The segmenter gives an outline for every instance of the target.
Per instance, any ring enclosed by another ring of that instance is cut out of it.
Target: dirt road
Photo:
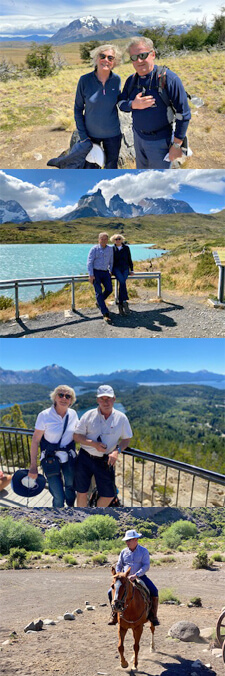
[[[117,648],[117,628],[108,626],[109,606],[101,605],[107,603],[107,593],[111,580],[110,565],[96,568],[82,567],[54,569],[5,570],[0,572],[1,584],[1,612],[2,618],[1,643],[8,639],[12,631],[16,632],[18,638],[1,647],[2,675],[7,676],[41,676],[46,673],[50,676],[94,676],[100,674],[115,676],[120,669]],[[141,643],[139,666],[139,672],[145,676],[190,676],[192,662],[198,658],[206,665],[210,663],[213,670],[208,672],[222,676],[224,669],[223,661],[208,650],[208,643],[186,643],[172,640],[167,636],[168,630],[175,621],[188,620],[195,622],[201,629],[215,626],[221,610],[224,587],[225,564],[216,564],[214,570],[195,570],[190,567],[193,555],[179,554],[175,563],[151,569],[151,577],[159,588],[173,587],[183,605],[160,605],[159,616],[161,623],[155,633],[156,652],[150,655],[149,649],[150,643],[149,626],[145,625]],[[33,619],[38,617],[56,619],[67,611],[71,612],[80,607],[84,612],[73,621],[58,620],[56,625],[45,626],[41,632],[28,634],[24,634],[24,627]],[[187,602],[194,596],[201,596],[203,608],[187,608]],[[132,634],[128,632],[125,645],[125,653],[129,661],[132,657]],[[96,610],[90,611],[84,610],[86,601],[94,605]],[[123,673],[133,673],[130,668]]]

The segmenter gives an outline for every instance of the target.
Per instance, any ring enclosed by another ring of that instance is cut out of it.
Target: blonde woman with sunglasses
[[[74,439],[74,433],[79,421],[76,411],[71,407],[76,400],[75,391],[70,387],[66,385],[58,385],[50,395],[52,406],[40,412],[37,418],[31,444],[31,463],[28,474],[31,479],[36,479],[38,474],[37,461],[39,446],[41,447],[41,464],[47,479],[49,490],[53,497],[53,508],[63,508],[65,501],[68,507],[73,507],[76,495],[75,490],[75,477],[76,455]]]
[[[117,168],[119,154],[121,143],[121,134],[117,106],[121,83],[119,75],[112,73],[115,66],[119,65],[121,58],[121,52],[117,47],[109,44],[105,44],[98,47],[91,51],[91,57],[93,61],[94,70],[82,76],[79,80],[76,93],[74,111],[76,124],[81,142],[89,140],[96,144],[102,144],[105,155],[105,167],[110,169]],[[92,164],[89,168],[93,168]]]

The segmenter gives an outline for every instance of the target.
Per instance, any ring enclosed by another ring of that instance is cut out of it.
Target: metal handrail
[[[219,473],[176,460],[137,449],[132,447],[127,447],[122,454],[122,500],[124,503],[124,494],[127,487],[125,475],[126,469],[126,457],[131,458],[131,505],[132,507],[135,499],[135,491],[134,487],[135,479],[135,470],[134,463],[135,459],[142,461],[140,488],[140,501],[141,507],[144,499],[144,470],[145,462],[149,462],[153,464],[153,475],[151,481],[151,504],[154,505],[155,492],[157,491],[156,472],[157,465],[161,465],[165,467],[165,473],[164,484],[162,488],[162,497],[163,505],[167,505],[168,473],[168,468],[177,472],[177,481],[175,503],[177,507],[179,503],[180,477],[182,472],[192,476],[189,504],[185,505],[191,507],[193,502],[194,489],[196,476],[206,482],[206,493],[204,506],[206,507],[208,503],[210,483],[225,486],[225,476]],[[30,456],[30,449],[28,437],[32,436],[34,429],[29,429],[0,426],[0,432],[3,438],[5,461],[5,467],[3,457],[0,456],[0,463],[3,469],[7,466],[8,471],[17,469],[20,464],[19,460],[22,452],[23,461],[21,465],[25,466],[25,450],[28,457]],[[21,436],[21,449],[19,453],[18,440]],[[26,449],[23,445],[23,437],[27,438]],[[15,440],[15,451],[12,445],[13,435]],[[8,434],[8,450],[6,440]]]
[[[41,293],[44,300],[45,294],[44,286],[71,283],[71,308],[73,312],[76,312],[75,301],[75,283],[81,283],[88,282],[89,278],[88,274],[83,275],[69,275],[65,276],[43,277],[26,278],[5,280],[0,280],[0,290],[14,289],[15,297],[15,318],[19,319],[20,316],[19,311],[19,289],[26,287],[41,286]],[[161,298],[161,271],[156,271],[152,272],[136,272],[127,278],[131,280],[136,279],[148,278],[157,279],[157,299]],[[111,279],[115,280],[115,302],[118,302],[118,281],[113,275]]]

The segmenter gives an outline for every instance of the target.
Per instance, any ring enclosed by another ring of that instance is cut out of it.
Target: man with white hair
[[[99,498],[97,504],[98,507],[105,507],[109,506],[115,495],[115,482],[114,467],[120,453],[129,445],[132,435],[132,431],[127,416],[114,408],[115,399],[115,395],[112,387],[108,385],[102,385],[98,387],[97,396],[98,407],[87,411],[81,418],[76,428],[74,439],[81,445],[77,461],[76,469],[77,507],[86,507],[88,492],[92,476],[95,477]]]
[[[104,232],[99,234],[98,240],[98,244],[92,247],[88,254],[87,265],[89,278],[89,282],[94,285],[97,304],[103,316],[103,318],[107,323],[111,323],[111,319],[109,315],[109,311],[105,303],[106,298],[112,293],[112,285],[111,276],[113,265],[113,248],[108,245],[108,233]],[[101,290],[103,285],[104,291]]]
[[[191,115],[185,90],[181,81],[177,75],[169,69],[160,69],[154,64],[155,52],[152,40],[144,37],[134,37],[129,44],[127,50],[135,70],[137,74],[129,76],[125,83],[123,90],[119,98],[119,109],[124,112],[131,112],[133,120],[134,143],[136,158],[136,165],[138,169],[169,169],[171,162],[182,156],[181,146],[184,140]],[[169,163],[164,159],[169,152]],[[175,125],[175,130],[173,130],[173,121]]]
[[[149,590],[151,597],[152,606],[151,606],[148,619],[151,621],[154,626],[158,626],[159,622],[157,617],[158,601],[158,590],[152,581],[144,574],[149,570],[150,564],[150,557],[147,548],[140,545],[139,546],[138,539],[142,537],[142,534],[137,532],[134,528],[126,531],[126,533],[123,539],[126,543],[126,548],[121,551],[116,567],[116,572],[126,572],[130,568],[129,578],[132,582],[139,579],[143,581]],[[117,623],[117,613],[112,610],[112,617],[108,623],[108,624],[112,625]],[[111,588],[108,593],[109,599],[111,604],[112,598]]]

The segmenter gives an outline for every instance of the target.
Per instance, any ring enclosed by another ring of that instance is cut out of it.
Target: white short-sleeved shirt
[[[88,439],[95,441],[97,441],[100,435],[102,443],[107,446],[107,450],[104,454],[99,452],[93,447],[82,444],[82,447],[91,455],[98,457],[103,457],[103,455],[108,454],[114,450],[120,438],[123,439],[130,438],[133,436],[130,424],[126,415],[120,411],[113,408],[111,415],[106,420],[99,408],[93,409],[83,414],[76,428],[76,433],[84,435]]]
[[[43,431],[45,439],[51,443],[56,443],[59,441],[62,434],[65,421],[65,417],[62,418],[56,411],[56,410],[53,404],[51,407],[40,412],[37,417],[35,425],[35,429]],[[66,462],[68,458],[67,453],[62,448],[66,446],[73,441],[73,436],[79,421],[77,413],[74,409],[68,408],[67,413],[69,414],[69,418],[67,426],[60,443],[60,448],[63,450],[55,453],[62,462]],[[41,454],[41,460],[44,456],[44,453]]]

